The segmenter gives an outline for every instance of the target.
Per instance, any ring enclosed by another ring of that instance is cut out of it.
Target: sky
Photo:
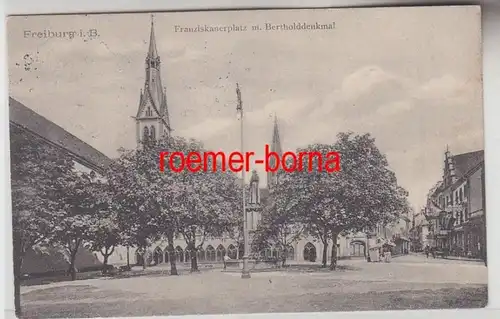
[[[472,7],[412,8],[197,12],[155,13],[154,19],[157,48],[162,62],[161,77],[166,90],[173,135],[196,138],[210,150],[238,151],[240,146],[240,128],[236,113],[236,82],[240,84],[245,112],[245,150],[256,152],[256,158],[264,158],[264,145],[271,143],[274,113],[278,119],[283,150],[294,150],[312,143],[334,143],[338,132],[371,133],[381,151],[385,154],[401,185],[408,190],[410,203],[417,210],[424,204],[427,192],[442,176],[444,153],[447,146],[455,154],[483,149],[483,126],[480,11]],[[151,15],[147,13],[125,14],[74,15],[11,17],[8,21],[8,46],[10,95],[110,157],[116,157],[118,148],[134,148],[136,144],[135,116],[138,108],[140,89],[144,87],[144,62],[149,43]],[[336,24],[333,30],[266,31],[265,24],[303,23]],[[231,32],[177,32],[175,27],[194,28],[198,26],[246,26],[247,31]],[[40,38],[32,35],[45,30],[55,32],[74,31],[78,34],[98,33],[98,37]],[[261,184],[265,185],[264,165],[256,165]],[[265,29],[252,32],[252,25]]]

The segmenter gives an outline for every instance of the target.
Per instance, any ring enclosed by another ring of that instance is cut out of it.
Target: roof
[[[105,168],[112,162],[109,158],[88,144],[79,139],[51,121],[45,118],[11,97],[9,97],[9,117],[10,123],[22,128],[43,139],[67,151],[72,155],[76,157],[76,161],[80,162],[83,165],[95,168]]]
[[[484,152],[485,151],[482,150],[460,154],[453,156],[453,160],[455,165],[456,177],[460,178],[468,173],[472,169],[482,162],[484,161]]]

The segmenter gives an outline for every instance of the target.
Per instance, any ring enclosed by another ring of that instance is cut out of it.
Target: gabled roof
[[[482,162],[484,161],[484,150],[479,150],[481,151],[477,151],[460,154],[453,156],[453,160],[455,165],[456,175],[457,178],[460,178],[466,174],[472,169]]]
[[[109,158],[88,144],[84,142],[54,123],[40,115],[13,98],[9,96],[9,119],[10,123],[30,132],[35,135],[56,146],[64,149],[75,157],[75,160],[86,166],[93,168],[105,168],[112,162]]]

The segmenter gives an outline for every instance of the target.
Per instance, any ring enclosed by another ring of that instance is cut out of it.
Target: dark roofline
[[[35,112],[18,101],[9,96],[9,120],[10,124],[30,133],[32,135],[39,138],[52,145],[68,153],[79,163],[98,172],[103,172],[105,168],[111,164],[111,160],[105,155],[56,124]]]
[[[482,167],[484,167],[484,159],[483,159],[465,173],[456,181],[449,186],[453,188],[459,184],[461,184],[466,181],[477,171]]]

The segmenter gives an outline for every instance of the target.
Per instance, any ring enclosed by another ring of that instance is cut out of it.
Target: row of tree
[[[241,190],[236,175],[221,170],[193,173],[188,171],[177,173],[169,171],[159,172],[159,153],[167,151],[198,152],[202,153],[202,145],[196,141],[179,138],[172,138],[146,144],[140,149],[130,151],[120,150],[121,156],[99,174],[77,168],[73,159],[69,154],[14,127],[11,132],[11,164],[14,267],[16,312],[20,313],[20,287],[23,260],[29,250],[43,250],[47,247],[60,249],[65,253],[69,266],[68,272],[72,280],[76,279],[75,261],[79,249],[86,248],[102,254],[105,270],[109,257],[118,245],[138,248],[145,261],[149,246],[156,241],[165,239],[168,243],[168,249],[174,257],[174,237],[183,237],[191,254],[191,270],[198,270],[196,251],[201,247],[206,238],[220,236],[225,232],[236,237],[241,214]],[[175,258],[171,258],[171,275],[177,275]]]
[[[377,147],[374,140],[369,134],[357,135],[350,133],[339,133],[335,144],[330,145],[324,144],[315,144],[296,152],[316,153],[317,156],[311,156],[303,159],[302,167],[313,167],[313,171],[299,170],[289,173],[280,172],[277,179],[278,183],[271,193],[271,197],[264,207],[263,218],[254,236],[253,249],[259,251],[270,246],[276,247],[280,250],[283,264],[285,264],[289,247],[304,236],[311,236],[323,244],[322,261],[323,268],[327,266],[328,248],[331,244],[331,258],[330,269],[335,270],[337,263],[337,236],[362,231],[372,231],[377,224],[386,225],[396,221],[403,214],[408,213],[410,208],[407,199],[408,193],[398,185],[395,175],[389,168],[387,160]],[[317,162],[323,160],[329,152],[337,152],[341,154],[340,171],[335,173],[317,170],[322,164]]]
[[[174,239],[180,237],[184,238],[191,257],[191,271],[198,271],[197,253],[207,238],[229,235],[240,245],[242,236],[242,195],[240,182],[235,174],[221,170],[192,172],[187,170],[181,172],[159,171],[159,156],[162,152],[203,153],[203,146],[199,142],[175,137],[148,143],[138,150],[120,150],[121,154],[102,174],[77,170],[73,160],[67,153],[14,129],[11,134],[13,237],[16,311],[20,311],[20,283],[23,258],[28,250],[43,247],[60,247],[65,250],[69,265],[68,272],[74,281],[76,277],[75,261],[78,250],[84,247],[102,254],[104,266],[117,245],[137,248],[142,253],[145,268],[149,247],[159,240],[166,240],[170,256],[175,256]],[[331,173],[318,171],[306,172],[279,173],[278,182],[264,206],[263,219],[254,235],[252,249],[260,250],[270,245],[281,247],[283,252],[302,236],[311,235],[324,243],[323,263],[326,267],[328,242],[336,243],[338,234],[361,230],[378,223],[388,223],[407,209],[406,192],[397,185],[394,174],[388,168],[387,162],[369,135],[339,134],[336,144],[330,145],[312,145],[298,152],[318,152],[324,155],[335,150],[341,154],[341,172]],[[178,275],[174,258],[170,258],[171,275]],[[332,270],[336,264],[336,245],[332,245]],[[210,167],[220,163],[208,163]]]

